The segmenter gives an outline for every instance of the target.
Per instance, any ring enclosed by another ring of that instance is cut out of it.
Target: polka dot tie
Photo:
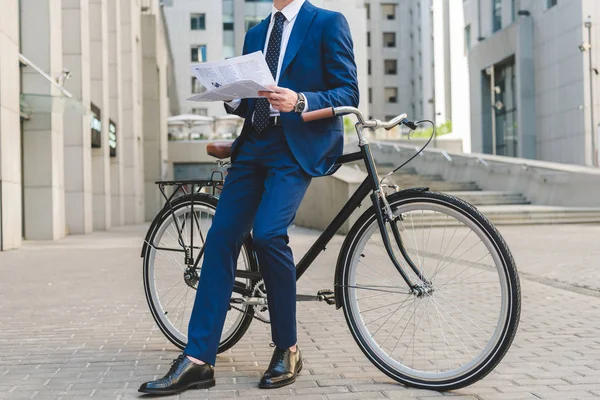
[[[280,11],[275,14],[275,21],[269,40],[266,56],[266,61],[275,80],[280,56],[285,17]],[[270,102],[265,98],[259,98],[257,101],[253,120],[254,128],[257,133],[263,132],[269,126],[270,108]]]

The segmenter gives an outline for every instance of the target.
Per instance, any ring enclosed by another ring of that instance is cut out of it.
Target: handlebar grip
[[[301,115],[301,119],[302,118],[304,122],[309,122],[323,119],[330,118],[335,116],[335,113],[334,108],[330,107],[332,108],[327,108],[308,112]]]

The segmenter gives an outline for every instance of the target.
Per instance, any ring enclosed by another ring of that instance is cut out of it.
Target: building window
[[[206,90],[195,77],[191,77],[191,90],[192,94],[197,94],[205,92]]]
[[[397,60],[385,60],[384,62],[385,74],[388,75],[397,75]]]
[[[557,5],[558,1],[559,0],[547,0],[547,8],[550,8]]]
[[[117,156],[117,128],[115,123],[111,120],[109,120],[109,139],[108,137],[109,151],[110,157],[113,158]]]
[[[259,24],[262,20],[261,18],[257,17],[246,16],[245,19],[245,25],[246,31],[250,30],[253,27]]]
[[[90,118],[91,138],[91,148],[102,148],[102,131],[101,114],[101,110],[91,102],[90,107],[91,114]]]
[[[190,18],[191,24],[191,30],[205,30],[206,28],[206,19],[205,14],[191,14]]]
[[[512,22],[515,22],[516,20],[517,12],[516,7],[516,0],[511,0],[511,14]]]
[[[367,32],[367,47],[371,47],[371,36],[370,32]]]
[[[371,75],[372,73],[372,62],[369,58],[368,63],[368,75]]]
[[[397,103],[398,101],[398,89],[396,88],[390,87],[386,87],[385,90],[385,98],[387,103]]]
[[[396,4],[382,4],[383,19],[386,20],[395,20],[396,18]]]
[[[493,14],[492,18],[493,18],[492,24],[493,28],[493,32],[496,32],[502,29],[502,0],[493,0]]]
[[[373,101],[373,97],[372,88],[369,88],[368,91],[368,99],[369,103],[372,103]]]
[[[191,61],[194,62],[206,62],[207,60],[207,56],[206,45],[196,45],[191,47]]]
[[[368,4],[365,4],[366,12],[367,21],[368,20],[370,20],[370,4],[366,3]]]
[[[395,48],[396,46],[396,33],[394,32],[384,32],[383,35],[384,47],[391,48]]]
[[[208,116],[208,109],[206,108],[191,108],[191,114],[193,114],[203,116]]]
[[[234,23],[232,22],[224,22],[223,25],[223,30],[226,31],[233,31],[234,29]]]
[[[465,55],[468,54],[469,51],[471,46],[471,27],[472,26],[468,25],[465,27],[464,34],[464,51]]]

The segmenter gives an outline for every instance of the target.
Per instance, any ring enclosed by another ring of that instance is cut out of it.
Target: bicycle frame
[[[370,195],[376,214],[383,242],[386,250],[395,267],[412,291],[417,288],[403,268],[393,252],[389,235],[385,226],[386,222],[394,222],[394,217],[380,184],[376,167],[369,144],[364,138],[362,134],[364,127],[359,121],[356,126],[359,137],[360,151],[343,156],[338,163],[340,165],[360,159],[364,160],[368,175],[335,217],[298,263],[296,275],[298,281],[318,256],[326,247],[337,232],[355,210],[359,208],[364,200]],[[408,256],[396,225],[391,223],[392,231],[397,244],[403,256],[411,268],[422,281],[426,282],[421,273]]]
[[[371,151],[369,142],[364,139],[363,129],[379,127],[382,123],[378,121],[373,125],[363,119],[361,115],[357,115],[360,121],[355,125],[359,139],[360,151],[340,156],[334,167],[333,172],[342,165],[350,162],[362,160],[366,168],[367,176],[350,198],[297,264],[296,280],[299,280],[329,243],[341,227],[369,195],[376,214],[379,228],[386,251],[396,269],[413,292],[419,293],[420,287],[411,280],[394,253],[391,239],[385,224],[390,223],[391,230],[395,241],[404,259],[422,283],[429,284],[410,258],[405,248],[397,226],[395,222],[397,218],[394,214],[387,200],[378,176],[376,165]],[[171,200],[180,189],[187,194],[183,185],[192,184],[191,193],[195,192],[194,187],[212,186],[213,190],[224,182],[221,180],[214,180],[211,176],[210,180],[203,181],[157,182],[162,193],[166,200],[164,211],[173,213],[171,205]],[[187,250],[176,219],[175,218],[180,243],[184,248],[186,265],[190,268],[197,268],[203,253],[203,247],[194,247],[193,242]],[[256,281],[262,279],[260,272],[237,270],[236,277]],[[248,295],[247,290],[236,283],[233,290],[243,295]],[[175,192],[169,197],[164,191],[164,186],[176,186]],[[405,116],[399,116],[394,121],[404,120]],[[145,241],[142,256],[149,242]],[[198,255],[194,256],[194,248],[199,249]],[[194,211],[194,203],[192,197],[192,214]],[[193,223],[190,231],[193,236]],[[420,191],[428,188],[419,188]]]

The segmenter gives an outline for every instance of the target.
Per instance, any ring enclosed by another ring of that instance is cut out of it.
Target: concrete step
[[[492,205],[506,205],[527,204],[531,204],[521,193],[493,191],[461,191],[459,192],[446,192],[449,194],[458,197],[475,206]]]
[[[477,207],[493,224],[498,225],[548,224],[600,223],[600,208],[568,207],[531,205],[489,205]],[[416,226],[433,227],[452,226],[451,222],[456,220],[451,220],[440,214],[426,213],[421,215],[412,222]]]
[[[501,225],[522,224],[555,224],[578,223],[600,223],[600,208],[547,206],[539,205],[498,205],[494,206],[482,206],[477,208],[495,224]]]
[[[424,187],[429,187],[431,191],[446,192],[473,192],[481,190],[474,182],[454,182],[438,181],[416,180],[403,180],[402,178],[390,177],[388,181],[397,185],[401,188]]]

